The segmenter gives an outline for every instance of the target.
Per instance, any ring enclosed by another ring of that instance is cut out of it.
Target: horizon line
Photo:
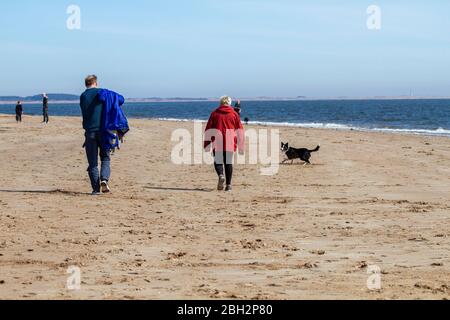
[[[352,96],[322,97],[270,97],[266,96],[254,97],[239,98],[240,101],[344,101],[367,100],[446,100],[450,100],[450,96],[412,96],[405,95],[401,96],[368,96],[356,97]],[[205,98],[173,97],[169,98],[154,97],[150,98],[125,98],[128,103],[137,103],[154,102],[165,103],[188,102],[217,102],[219,98]],[[79,103],[79,99],[73,100],[63,100],[50,100],[49,103],[54,104],[58,103],[63,104],[70,104]],[[0,100],[0,105],[12,104],[17,103],[17,99],[12,100]],[[27,104],[39,104],[43,102],[39,100],[32,100],[26,101],[20,101]],[[79,96],[74,94],[55,94],[50,93],[46,95],[68,95]],[[17,96],[17,98],[24,98],[37,96],[36,94],[31,96],[21,97]],[[5,98],[13,97],[15,96],[0,96]]]

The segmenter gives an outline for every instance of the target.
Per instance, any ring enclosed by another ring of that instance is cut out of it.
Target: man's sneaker
[[[227,185],[225,191],[227,192],[231,192],[232,190],[232,186],[231,185]]]
[[[110,191],[110,189],[107,181],[102,181],[101,184],[101,189],[102,193],[109,193]]]
[[[224,190],[225,179],[224,175],[220,175],[219,178],[218,187],[218,191],[220,191]]]
[[[94,191],[90,194],[93,196],[97,196],[101,195],[101,192],[97,191]]]

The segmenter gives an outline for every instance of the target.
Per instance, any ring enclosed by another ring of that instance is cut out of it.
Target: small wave
[[[442,136],[446,136],[450,137],[450,130],[442,129],[444,128],[439,128],[434,130],[420,129],[402,129],[382,128],[373,128],[375,129],[370,129],[368,130],[374,131],[385,132],[400,133],[404,133],[422,135],[431,135]]]
[[[331,123],[301,123],[279,122],[270,122],[255,121],[249,123],[254,125],[271,126],[275,126],[292,127],[313,128],[335,129],[348,130],[355,129],[352,127],[347,125]]]
[[[202,123],[207,122],[206,120],[196,119],[186,119],[168,118],[157,118],[154,120],[162,121],[179,122],[198,122]]]

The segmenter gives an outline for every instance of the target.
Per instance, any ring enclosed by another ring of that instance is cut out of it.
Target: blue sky
[[[129,97],[216,97],[226,93],[238,97],[271,96],[306,96],[311,97],[401,95],[409,94],[411,88],[416,95],[431,96],[450,96],[450,0],[423,1],[389,0],[372,1],[356,0],[339,1],[335,0],[179,0],[87,1],[20,0],[2,2],[0,26],[0,95],[29,95],[41,92],[78,93],[83,90],[83,77],[93,72],[98,75],[102,86],[117,90]],[[378,31],[368,30],[366,8],[373,4],[380,6],[382,13],[382,29]],[[81,30],[70,31],[66,28],[67,6],[75,4],[81,8]]]

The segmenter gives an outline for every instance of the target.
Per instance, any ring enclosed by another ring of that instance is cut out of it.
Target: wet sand
[[[240,165],[235,168],[234,191],[230,194],[214,191],[217,183],[213,167],[206,165],[177,166],[171,162],[171,132],[179,127],[193,130],[193,123],[131,120],[132,130],[121,150],[113,156],[111,186],[114,193],[99,197],[90,197],[80,118],[51,118],[48,126],[40,124],[40,117],[24,117],[24,123],[17,125],[12,116],[0,116],[0,283],[0,299],[338,299],[448,299],[450,295],[450,138],[360,132],[290,128],[280,128],[282,140],[290,142],[293,146],[314,148],[320,142],[322,150],[313,156],[313,166],[283,165],[276,176],[261,176],[256,165]],[[66,287],[68,266],[81,268],[81,290],[69,291]],[[372,291],[367,288],[368,267],[376,265],[381,269],[381,290]]]

